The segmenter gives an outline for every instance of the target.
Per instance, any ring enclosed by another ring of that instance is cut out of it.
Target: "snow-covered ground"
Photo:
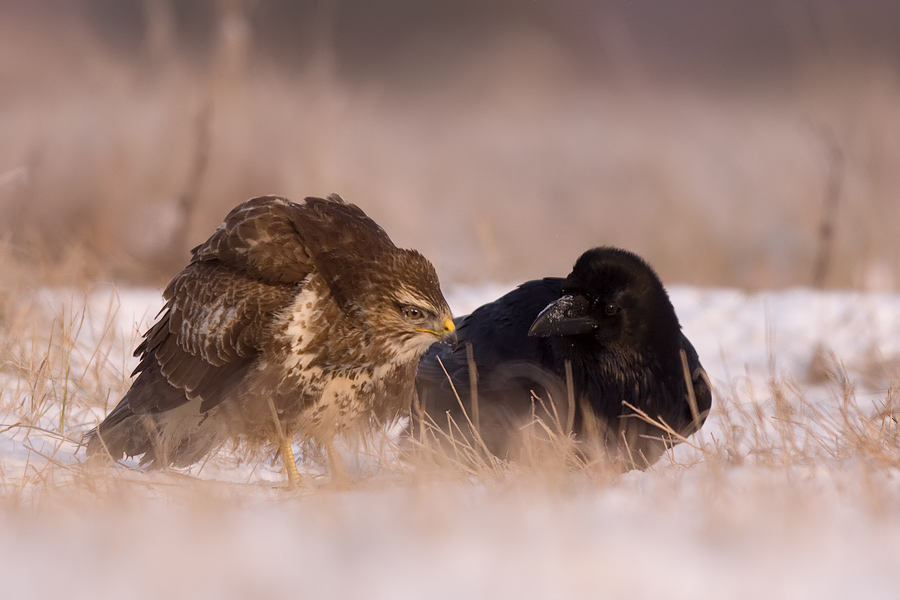
[[[896,598],[900,586],[900,459],[893,387],[900,383],[900,295],[801,291],[754,293],[674,286],[669,290],[687,336],[693,341],[716,389],[714,412],[702,431],[648,471],[614,477],[590,472],[556,473],[511,471],[505,476],[427,476],[363,460],[359,482],[346,491],[317,487],[300,493],[280,490],[281,467],[225,453],[184,473],[148,473],[124,467],[100,474],[82,466],[78,438],[101,418],[127,387],[133,346],[161,305],[158,291],[97,287],[87,298],[79,292],[44,291],[0,314],[0,598],[67,597],[116,598],[285,598],[658,597],[681,598]],[[510,288],[496,286],[447,290],[455,314],[462,314]]]

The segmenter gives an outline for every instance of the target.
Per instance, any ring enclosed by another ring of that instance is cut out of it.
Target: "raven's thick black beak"
[[[589,303],[585,298],[580,296],[565,295],[547,306],[537,317],[529,329],[528,335],[540,337],[580,335],[590,333],[596,328],[597,322],[588,315]]]

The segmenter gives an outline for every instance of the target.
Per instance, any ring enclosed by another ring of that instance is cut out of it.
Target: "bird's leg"
[[[331,472],[331,485],[339,487],[343,487],[347,485],[349,481],[347,468],[342,458],[334,447],[333,438],[329,437],[324,444],[327,454]]]
[[[279,447],[279,451],[288,479],[290,487],[297,488],[303,487],[299,472],[295,462],[291,445],[290,440],[285,434],[280,421],[276,407],[272,398],[268,396],[267,401],[275,427],[275,431],[277,435]]]
[[[297,488],[303,487],[301,478],[294,457],[291,445],[288,440],[283,439],[279,446],[279,451],[288,479],[290,487]]]

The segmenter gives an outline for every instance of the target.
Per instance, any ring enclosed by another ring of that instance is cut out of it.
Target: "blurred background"
[[[5,268],[49,278],[164,284],[234,205],[255,195],[280,194],[295,200],[337,191],[382,224],[399,246],[417,248],[433,261],[445,285],[510,282],[548,275],[565,275],[580,252],[599,244],[618,244],[646,256],[666,281],[753,289],[802,285],[892,290],[900,284],[900,4],[894,0],[606,0],[378,0],[194,0],[1,0],[0,7],[0,240]]]

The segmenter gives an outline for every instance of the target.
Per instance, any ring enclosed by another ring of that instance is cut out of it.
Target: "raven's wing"
[[[558,299],[563,279],[546,278],[527,282],[494,301],[481,306],[469,315],[455,319],[458,340],[455,349],[441,343],[433,345],[420,361],[418,376],[419,382],[450,392],[448,377],[459,390],[467,390],[469,385],[469,345],[479,376],[479,385],[491,386],[496,377],[506,366],[543,363],[547,345],[542,338],[528,337],[528,331],[537,315],[551,302]]]
[[[458,342],[454,349],[445,344],[434,344],[420,362],[417,378],[417,389],[422,415],[444,427],[449,416],[464,435],[468,430],[467,424],[475,415],[471,382],[470,355],[475,366],[481,438],[495,454],[504,455],[508,449],[508,442],[529,419],[534,409],[532,391],[544,398],[548,390],[556,398],[564,398],[558,377],[543,366],[547,350],[545,338],[528,337],[528,331],[537,315],[551,302],[559,298],[562,279],[549,279],[529,281],[494,301],[482,306],[469,315],[456,319]]]

